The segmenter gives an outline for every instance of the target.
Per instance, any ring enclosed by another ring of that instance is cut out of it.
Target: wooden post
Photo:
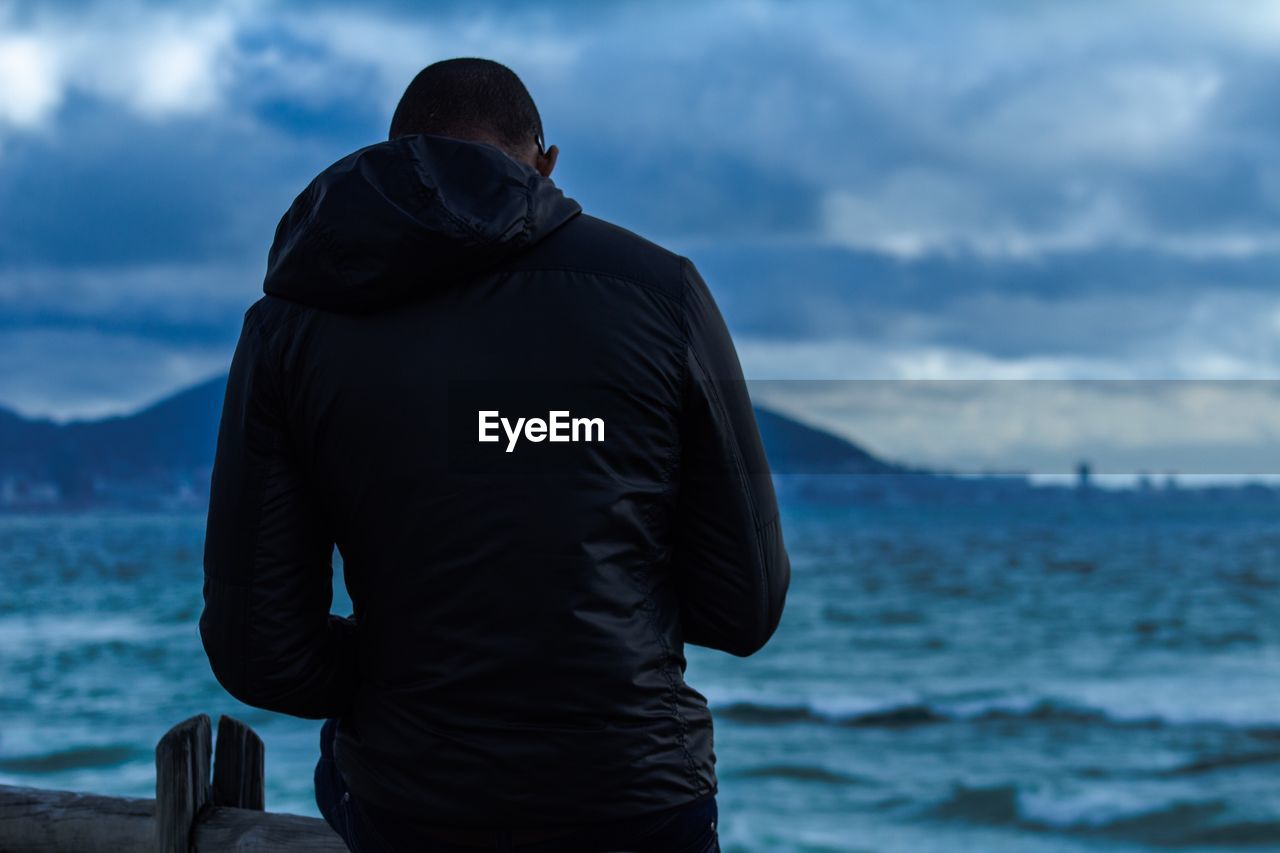
[[[217,763],[210,784],[211,724],[208,715],[199,715],[172,727],[156,745],[156,797],[155,801],[13,787],[0,785],[0,853],[19,850],[34,853],[151,853],[226,853],[253,850],[269,853],[346,853],[346,844],[321,820],[293,815],[264,813],[264,751],[261,739],[245,724],[225,716],[219,720]]]
[[[214,805],[261,811],[265,810],[264,777],[264,746],[260,737],[248,726],[239,720],[223,715],[219,721],[216,740],[212,784],[212,801]]]
[[[161,853],[193,853],[192,830],[201,813],[211,802],[210,768],[211,748],[211,722],[208,715],[202,714],[177,724],[161,738],[156,749],[156,832],[157,850]]]

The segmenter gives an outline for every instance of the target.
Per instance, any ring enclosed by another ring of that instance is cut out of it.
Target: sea
[[[1280,850],[1280,503],[1273,499],[1077,499],[927,506],[785,506],[784,530],[794,566],[786,614],[772,643],[750,659],[690,647],[687,680],[710,698],[716,722],[722,847],[727,851],[919,851]],[[201,603],[202,515],[99,513],[0,516],[0,783],[147,797],[154,793],[153,745],[172,724],[197,713],[230,714],[252,725],[266,741],[267,809],[316,816],[312,785],[319,724],[248,708],[227,697],[208,671],[196,629]],[[351,612],[339,577],[335,612]]]

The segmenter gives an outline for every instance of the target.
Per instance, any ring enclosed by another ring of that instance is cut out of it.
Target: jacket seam
[[[531,177],[522,184],[522,190],[525,196],[526,208],[520,235],[516,245],[520,247],[527,245],[533,228],[534,212],[534,191],[532,187],[535,177]]]
[[[505,268],[503,272],[509,275],[519,273],[540,273],[561,272],[574,273],[616,280],[631,284],[653,292],[678,305],[683,308],[683,299],[675,296],[655,285],[636,278],[624,275],[583,268],[563,266],[539,267],[526,267],[514,266]]]
[[[755,493],[750,483],[735,435],[734,440],[730,442],[730,452],[743,489],[748,495],[747,503],[755,533],[753,545],[759,572],[763,594],[757,603],[761,626],[768,624],[768,603],[771,599],[771,594],[767,563],[765,558],[763,538],[759,534],[768,525],[760,522]],[[710,395],[724,423],[730,423],[723,402],[718,394]],[[691,356],[706,371],[696,353],[691,350]]]
[[[680,324],[682,333],[681,366],[677,423],[681,423],[686,410],[687,393],[690,376],[689,364],[691,351],[690,328],[687,315],[687,287],[686,274],[687,260],[682,255],[679,259],[680,287],[678,300]],[[688,746],[688,722],[680,711],[679,681],[671,673],[673,714],[678,724],[678,742],[685,758],[687,774],[695,790],[702,791],[703,787],[698,771],[697,762]],[[671,476],[682,451],[682,441],[678,438],[668,458],[664,499],[671,500],[676,490]],[[669,648],[663,673],[669,673],[672,665],[671,654]]]
[[[764,525],[759,519],[755,492],[751,485],[741,451],[737,443],[736,429],[734,439],[730,444],[730,454],[734,462],[734,466],[744,490],[749,495],[748,506],[754,529],[761,529]],[[724,424],[732,424],[719,393],[707,395],[716,409]],[[710,376],[705,365],[694,350],[690,347],[690,355],[700,368]]]
[[[688,721],[680,711],[680,688],[682,679],[675,674],[675,651],[670,639],[659,627],[656,616],[656,604],[651,587],[642,588],[646,596],[642,606],[651,633],[659,643],[662,653],[662,663],[660,671],[667,684],[667,700],[671,717],[676,727],[676,742],[684,761],[686,775],[693,789],[700,792],[702,788],[697,769],[697,762],[690,751],[688,741]],[[667,455],[663,470],[663,492],[659,501],[655,501],[645,513],[645,525],[652,530],[654,522],[654,514],[669,501],[673,491],[672,473],[679,456],[681,445],[678,437]],[[681,348],[682,376],[679,410],[683,410],[683,374],[687,368],[687,331]],[[623,277],[615,278],[647,288],[643,283]],[[662,559],[670,564],[670,548],[663,553]],[[680,316],[682,331],[688,330],[682,311]]]
[[[683,344],[681,348],[681,369],[677,423],[681,423],[685,414],[689,376],[690,340],[690,329],[687,316],[687,288],[686,275],[687,259],[680,255],[679,262],[680,285],[678,303]],[[675,689],[674,704],[675,712],[680,728],[680,743],[686,759],[686,770],[695,790],[703,790],[698,772],[697,763],[688,747],[688,722],[680,712],[679,699],[679,690],[678,685]],[[682,442],[679,437],[681,431],[677,430],[677,442],[668,460],[668,468],[666,472],[669,494],[674,495],[675,491],[671,476],[682,450]]]
[[[690,334],[686,310],[685,294],[686,290],[684,277],[687,260],[681,256],[680,265],[681,285],[678,302],[680,310],[679,314],[682,337],[682,344],[679,355],[680,361],[680,375],[678,391],[677,424],[681,423],[686,410],[686,402],[689,378]],[[675,494],[671,476],[675,469],[682,449],[682,443],[677,429],[677,439],[668,457],[664,476],[669,494]]]
[[[266,501],[265,472],[259,468],[255,485],[257,491],[251,545],[247,552],[249,557],[248,578],[246,584],[236,586],[245,589],[243,608],[241,615],[241,643],[242,647],[240,689],[246,694],[250,693],[249,664],[249,651],[252,639],[249,634],[249,627],[252,621],[251,615],[254,580],[257,573],[262,527],[262,518]],[[255,312],[251,310],[246,315],[246,320],[252,323],[254,332],[264,350],[268,349],[268,338]],[[250,414],[249,409],[250,403],[247,398],[244,403],[245,407],[246,431]],[[262,366],[256,362],[251,368],[251,374]],[[248,442],[246,434],[246,454],[248,451]]]
[[[409,181],[409,185],[415,186],[417,198],[425,202],[441,212],[459,231],[473,238],[480,235],[480,230],[472,225],[449,208],[443,201],[439,185],[434,182],[429,184],[414,180],[412,173],[405,176]],[[413,169],[406,162],[401,164],[402,168],[411,173]]]
[[[770,516],[768,520],[760,523],[756,528],[757,531],[763,531],[778,524],[780,520],[780,511],[775,511]]]
[[[730,443],[730,453],[743,490],[748,496],[747,502],[753,529],[755,533],[753,545],[761,583],[762,595],[757,603],[757,607],[761,625],[767,625],[769,621],[768,604],[771,599],[771,588],[763,539],[759,534],[773,522],[778,513],[765,522],[761,522],[757,504],[757,497],[753,488],[735,435]],[[708,399],[716,407],[717,413],[724,423],[732,425],[720,394],[708,394]],[[694,348],[689,347],[689,356],[710,376]]]
[[[253,546],[251,551],[249,581],[245,585],[245,609],[243,626],[245,654],[242,659],[243,671],[242,688],[249,692],[250,682],[248,675],[251,643],[249,627],[252,623],[251,612],[253,597],[253,590],[259,564],[259,555],[261,542],[262,518],[266,500],[265,482],[258,482],[257,509],[254,519]]]

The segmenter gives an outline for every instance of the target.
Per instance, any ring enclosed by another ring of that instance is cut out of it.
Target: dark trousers
[[[630,853],[719,853],[716,800],[714,796],[677,808],[626,820],[583,826],[546,840],[526,842],[515,838],[512,830],[488,830],[484,839],[464,844],[424,837],[423,831],[370,804],[358,804],[351,795],[335,763],[333,745],[337,721],[330,719],[321,728],[320,758],[315,769],[316,802],[327,823],[343,838],[352,853],[418,853],[477,853],[482,850],[528,853],[601,853],[605,851],[626,851]]]

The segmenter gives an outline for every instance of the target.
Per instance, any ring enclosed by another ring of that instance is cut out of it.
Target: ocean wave
[[[830,698],[774,701],[757,697],[724,697],[718,702],[712,697],[713,710],[719,719],[751,724],[817,723],[853,727],[906,727],[962,722],[1019,721],[1053,723],[1079,723],[1128,727],[1153,727],[1197,725],[1218,726],[1263,732],[1280,733],[1280,718],[1269,719],[1267,714],[1238,713],[1228,708],[1226,713],[1214,714],[1213,710],[1189,705],[1189,709],[1093,704],[1073,699],[1047,696],[999,696],[984,698],[886,699]]]
[[[1280,842],[1280,820],[1240,815],[1224,800],[1119,801],[1113,791],[1087,791],[1068,794],[1025,791],[1014,785],[975,786],[956,786],[947,798],[926,810],[928,818],[1013,826],[1029,830],[1106,837],[1153,846],[1178,846],[1192,844],[1270,844]]]
[[[18,614],[0,618],[0,646],[9,649],[68,649],[80,647],[93,648],[110,643],[141,644],[171,641],[176,638],[187,638],[196,635],[193,624],[163,624],[137,615],[121,615],[107,616],[92,614]]]
[[[1222,770],[1276,763],[1280,763],[1280,751],[1261,751],[1209,756],[1191,761],[1168,770],[1164,775],[1173,776],[1197,775]]]
[[[147,753],[129,745],[118,744],[99,746],[84,746],[40,754],[9,756],[0,756],[0,770],[30,774],[53,773],[69,770],[116,767]]]
[[[825,768],[806,765],[767,765],[758,767],[747,768],[734,774],[739,778],[764,779],[780,779],[805,782],[815,782],[829,784],[866,784],[868,780],[843,772],[835,771]]]

